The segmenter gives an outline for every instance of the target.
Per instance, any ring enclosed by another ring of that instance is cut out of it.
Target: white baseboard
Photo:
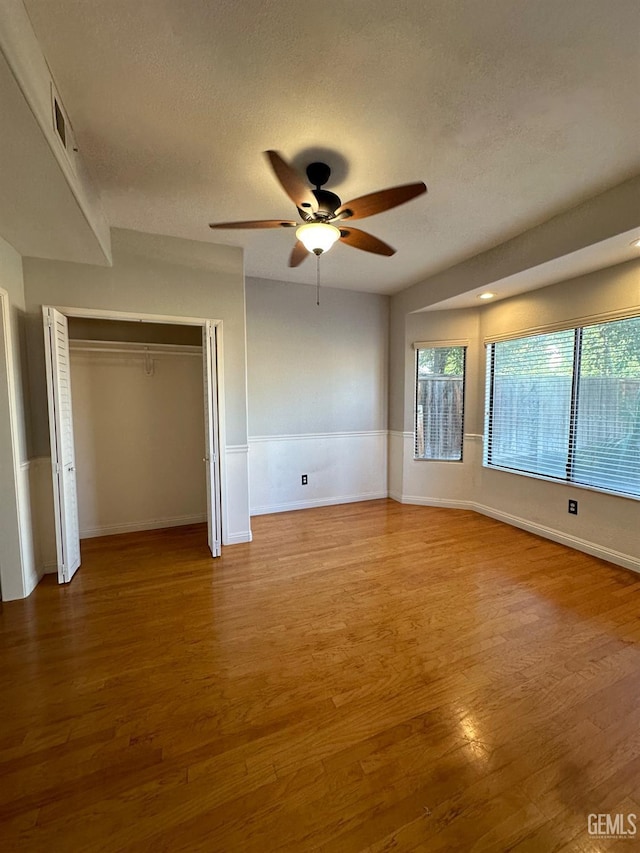
[[[38,584],[44,575],[44,570],[40,569],[40,567],[36,567],[25,575],[25,593],[24,598],[28,597]]]
[[[42,571],[43,575],[48,574],[57,574],[58,570],[57,562],[53,562],[49,561],[44,563],[42,567]]]
[[[445,507],[459,509],[469,509],[510,525],[614,564],[640,573],[640,560],[634,557],[594,543],[508,513],[503,512],[473,501],[458,501],[403,495],[396,493],[389,493],[390,498],[400,503],[424,506]]]
[[[384,492],[376,492],[345,496],[334,496],[327,498],[315,500],[299,501],[255,507],[251,510],[251,516],[258,515],[269,514],[334,505],[352,503],[385,498],[389,496],[386,491]]]
[[[237,544],[248,543],[252,541],[252,531],[241,531],[228,536],[226,541],[222,544],[227,545],[232,545]]]
[[[640,560],[631,556],[565,533],[495,509],[481,504],[475,503],[472,508],[482,514],[574,549],[634,571],[640,572]]]
[[[84,539],[117,534],[150,530],[201,523],[208,521],[206,514],[195,514],[197,515],[179,516],[170,518],[158,519],[154,519],[138,522],[89,528],[80,531],[80,538]]]
[[[403,495],[395,493],[388,493],[390,498],[400,503],[414,505],[449,508],[454,509],[468,509],[475,510],[476,506],[472,501],[458,500],[437,498]]]

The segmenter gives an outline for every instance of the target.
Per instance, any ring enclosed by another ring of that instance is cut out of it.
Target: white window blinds
[[[446,461],[458,461],[462,460],[464,409],[464,381],[466,348],[462,346],[447,346],[431,347],[418,347],[416,358],[415,458]]]
[[[567,464],[575,331],[564,331],[557,333],[501,342],[492,345],[490,353],[489,389],[488,398],[490,402],[487,426],[487,457],[490,464],[526,472],[564,478]]]
[[[640,496],[640,317],[547,334],[494,343],[488,346],[485,435],[485,464],[524,473],[531,473],[628,495]]]
[[[577,482],[629,494],[640,496],[640,317],[585,327],[581,334],[581,351],[576,392],[577,398],[577,410],[572,478]]]

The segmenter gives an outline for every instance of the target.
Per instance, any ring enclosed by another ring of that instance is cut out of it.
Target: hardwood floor
[[[68,587],[59,587],[48,576],[29,599],[4,605],[1,613],[0,850],[70,853],[93,851],[385,851],[591,851],[638,849],[637,842],[589,837],[588,813],[640,814],[640,576],[470,512],[406,506],[385,500],[253,518],[254,543],[225,548],[221,560],[210,560],[201,526],[84,541],[82,570]]]

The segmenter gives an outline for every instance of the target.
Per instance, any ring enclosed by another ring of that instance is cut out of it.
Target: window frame
[[[462,463],[464,459],[464,433],[466,405],[467,356],[469,345],[469,340],[457,340],[453,341],[424,341],[414,342],[413,347],[415,352],[413,378],[413,460],[417,462],[444,463]],[[418,408],[418,382],[419,352],[425,349],[451,349],[453,348],[462,349],[463,362],[462,379],[462,408],[460,430],[460,457],[454,459],[434,458],[416,455],[417,446]]]
[[[607,494],[640,502],[640,494],[634,494],[602,486],[585,483],[572,479],[575,463],[577,428],[580,413],[579,406],[580,365],[582,353],[582,340],[584,329],[588,327],[634,319],[640,319],[640,311],[636,308],[630,311],[623,311],[575,320],[569,324],[556,324],[493,338],[485,338],[485,405],[483,435],[483,451],[482,464],[485,468],[555,483],[602,494]],[[574,356],[572,378],[571,405],[566,468],[566,476],[562,478],[492,463],[488,460],[490,443],[489,434],[492,429],[493,415],[495,355],[495,345],[505,342],[541,336],[560,331],[572,331],[574,335]]]

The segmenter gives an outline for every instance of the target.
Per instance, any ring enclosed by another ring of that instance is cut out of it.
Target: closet
[[[194,327],[108,321],[69,317],[69,333],[79,528],[80,538],[186,524],[206,521],[206,484],[203,464],[204,430],[201,329]]]
[[[83,316],[67,316],[45,305],[44,312],[57,543],[60,582],[69,582],[80,563],[80,540],[84,538],[197,523],[208,522],[209,545],[214,556],[220,553],[220,503],[217,434],[216,328],[210,320],[200,325],[124,321]]]

